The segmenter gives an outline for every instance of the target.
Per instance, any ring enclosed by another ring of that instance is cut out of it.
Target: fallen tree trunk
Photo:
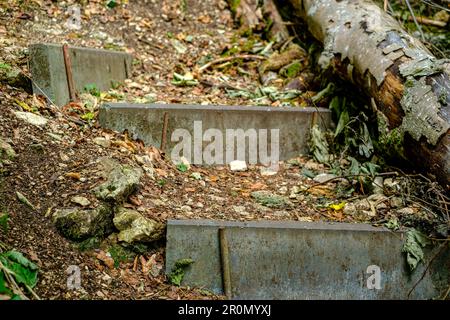
[[[395,20],[371,1],[357,0],[289,0],[296,15],[305,21],[311,34],[318,40],[323,43],[324,49],[319,60],[320,66],[325,69],[331,67],[343,78],[354,83],[370,96],[379,116],[380,142],[399,145],[398,152],[420,169],[433,175],[446,189],[450,189],[450,64],[446,61],[436,59],[421,42],[410,36]],[[286,1],[279,1],[278,5],[283,5]]]

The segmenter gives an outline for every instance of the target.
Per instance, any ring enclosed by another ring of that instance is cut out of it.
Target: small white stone
[[[32,125],[40,127],[44,127],[48,122],[46,118],[36,114],[28,112],[22,112],[16,111],[18,112],[14,112],[17,118],[18,118]]]
[[[111,144],[110,140],[107,139],[102,137],[97,137],[93,139],[94,143],[105,148],[107,148],[111,146]]]
[[[320,175],[315,176],[313,180],[319,183],[324,183],[337,177],[335,176],[337,175],[325,173],[318,174]]]
[[[87,198],[79,196],[75,196],[71,198],[71,202],[78,204],[81,206],[87,206],[91,203]]]
[[[264,176],[271,176],[276,175],[278,171],[273,169],[274,168],[268,167],[261,167],[260,172],[261,175]]]
[[[231,172],[232,171],[245,171],[247,170],[247,166],[245,161],[239,160],[234,160],[229,163]]]

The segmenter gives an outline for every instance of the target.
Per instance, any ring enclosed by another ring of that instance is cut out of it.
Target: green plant
[[[134,254],[125,248],[119,245],[114,245],[108,250],[111,256],[114,261],[114,267],[117,268],[119,267],[120,263],[129,261],[133,258]]]
[[[180,286],[185,274],[186,270],[194,261],[191,259],[180,259],[175,263],[174,267],[168,277],[169,277],[169,282],[177,286]]]
[[[38,268],[35,264],[31,262],[19,252],[14,250],[0,253],[0,295],[6,295],[15,300],[21,300],[27,297],[22,293],[21,286],[23,286],[29,292],[33,294],[33,296],[37,297],[33,290],[37,283]]]
[[[176,166],[178,170],[182,172],[186,172],[188,170],[188,166],[186,164],[182,163],[181,163]]]
[[[90,84],[85,85],[84,90],[85,91],[89,93],[94,96],[99,97],[100,97],[100,91],[96,85],[97,84],[92,83]]]

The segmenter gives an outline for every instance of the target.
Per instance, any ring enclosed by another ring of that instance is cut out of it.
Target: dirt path
[[[18,155],[14,160],[5,162],[0,167],[0,210],[9,214],[9,232],[0,234],[0,242],[21,251],[39,266],[40,270],[36,293],[43,299],[189,299],[217,298],[204,290],[171,286],[163,274],[164,260],[164,240],[160,241],[131,258],[117,245],[117,236],[111,236],[96,249],[81,251],[79,245],[68,241],[57,232],[50,218],[55,209],[71,206],[71,199],[74,195],[87,197],[95,207],[97,201],[90,190],[102,181],[101,166],[110,159],[147,170],[138,192],[128,199],[126,207],[135,209],[147,217],[163,222],[169,219],[273,220],[372,222],[385,221],[393,205],[382,201],[375,215],[353,215],[344,213],[342,199],[358,200],[361,196],[353,194],[351,183],[343,178],[312,188],[317,182],[311,178],[331,170],[305,156],[281,164],[280,171],[274,175],[263,175],[260,167],[252,166],[246,172],[233,172],[227,167],[201,168],[193,166],[184,173],[162,158],[157,150],[129,139],[125,134],[103,130],[94,122],[80,121],[86,106],[70,105],[60,112],[22,90],[0,83],[0,137],[8,141]],[[256,103],[250,99],[229,93],[230,88],[244,88],[252,91],[259,86],[258,61],[234,61],[206,70],[199,85],[184,87],[171,84],[174,72],[184,75],[195,71],[201,65],[227,54],[251,54],[254,49],[267,47],[269,42],[236,29],[225,2],[217,0],[195,1],[133,1],[110,10],[100,1],[91,1],[82,8],[82,29],[69,30],[63,26],[68,18],[67,7],[76,1],[66,1],[64,6],[48,1],[41,0],[22,5],[0,5],[0,62],[20,67],[27,74],[26,49],[30,43],[49,42],[127,51],[135,57],[133,77],[118,89],[99,95],[84,95],[95,114],[101,101],[119,101],[237,105]],[[42,130],[19,119],[12,112],[24,110],[23,103],[50,120]],[[67,270],[73,264],[81,269],[82,290],[69,290],[67,286]],[[31,209],[17,199],[17,190],[26,197],[36,209]],[[151,166],[143,164],[141,158],[146,155],[153,159]],[[263,191],[269,196],[270,200],[255,197],[254,193]],[[99,136],[108,144],[104,147],[95,142]],[[279,105],[280,101],[263,100],[265,104]],[[106,253],[112,255],[117,266],[110,266],[111,259]],[[407,206],[402,203],[395,210]],[[282,87],[279,81],[273,84]]]

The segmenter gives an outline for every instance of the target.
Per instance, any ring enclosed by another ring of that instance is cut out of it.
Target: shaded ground
[[[135,56],[133,78],[117,89],[97,96],[88,94],[83,97],[85,105],[69,105],[61,112],[23,91],[0,83],[0,136],[7,140],[17,153],[17,158],[3,163],[0,169],[0,210],[8,213],[10,217],[8,234],[0,233],[0,241],[23,252],[41,268],[36,293],[44,299],[143,299],[217,298],[203,290],[171,286],[161,271],[164,263],[164,240],[127,261],[122,261],[117,268],[109,268],[103,256],[118,246],[114,234],[98,249],[84,252],[58,234],[51,221],[53,209],[71,206],[71,198],[75,195],[86,196],[94,207],[97,201],[91,194],[92,188],[102,182],[101,165],[110,157],[120,162],[143,167],[146,172],[138,192],[129,198],[126,206],[137,210],[146,216],[162,222],[171,219],[278,220],[370,222],[376,224],[388,221],[391,214],[407,207],[406,215],[428,214],[417,206],[411,206],[394,192],[378,201],[375,208],[369,208],[362,214],[351,214],[343,209],[343,204],[368,196],[354,191],[362,186],[346,179],[338,179],[321,184],[311,178],[331,169],[304,156],[282,164],[280,171],[272,176],[262,175],[259,167],[251,167],[246,172],[231,172],[228,167],[203,168],[193,167],[184,173],[163,158],[155,148],[144,146],[123,134],[103,130],[93,121],[82,121],[81,116],[89,110],[96,112],[101,101],[118,101],[221,104],[227,105],[256,104],[253,100],[226,91],[245,88],[252,91],[259,86],[258,60],[243,61],[239,59],[206,70],[198,86],[182,87],[172,85],[173,73],[185,74],[198,72],[198,67],[224,54],[253,54],[254,48],[265,48],[270,43],[257,37],[248,37],[234,27],[231,15],[224,1],[137,1],[112,9],[107,8],[102,1],[92,1],[82,7],[82,30],[65,29],[67,7],[43,0],[21,5],[0,5],[0,61],[21,67],[27,74],[26,49],[30,43],[50,42],[128,51]],[[50,120],[43,130],[15,118],[13,111],[23,111],[19,100]],[[82,290],[72,291],[67,289],[67,267],[77,264],[82,270]],[[283,200],[272,205],[261,205],[251,194],[256,191],[267,191]],[[16,191],[21,192],[35,206],[34,211],[17,200]],[[143,164],[140,157],[147,155],[153,160],[151,165]],[[93,139],[103,137],[109,146],[100,146]],[[276,106],[281,102],[265,99],[259,102]],[[283,87],[283,79],[275,79],[274,86]],[[116,261],[126,260],[120,253],[114,256]],[[293,104],[302,105],[306,99],[299,99]],[[308,98],[316,93],[306,90]]]

